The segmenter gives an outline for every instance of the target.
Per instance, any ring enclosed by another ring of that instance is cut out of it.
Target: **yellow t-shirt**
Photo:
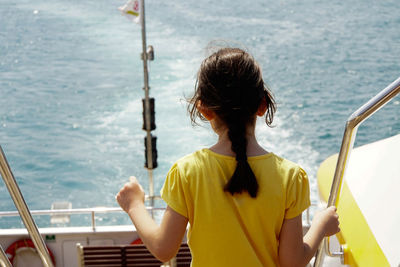
[[[171,208],[188,219],[190,224],[188,231],[188,242],[192,255],[192,267],[218,267],[279,266],[278,254],[279,236],[284,219],[294,218],[302,213],[310,204],[308,178],[303,169],[296,164],[277,156],[272,153],[248,158],[249,163],[257,179],[259,186],[258,198],[252,198],[246,193],[232,195],[222,189],[234,173],[236,165],[236,158],[218,154],[208,149],[202,149],[179,160],[173,165],[168,174],[160,195]]]

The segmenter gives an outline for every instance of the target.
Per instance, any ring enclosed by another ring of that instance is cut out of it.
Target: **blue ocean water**
[[[258,125],[258,138],[266,149],[300,163],[310,175],[313,203],[318,201],[315,177],[318,166],[326,157],[339,151],[345,121],[350,114],[400,75],[400,1],[293,1],[200,1],[189,0],[185,1],[146,1],[147,42],[155,47],[155,61],[150,64],[151,96],[156,99],[156,130],[159,166],[154,172],[157,193],[161,187],[166,173],[175,160],[197,149],[211,145],[217,139],[208,126],[193,128],[186,113],[185,97],[193,91],[196,73],[200,63],[207,54],[206,48],[210,41],[218,40],[245,48],[253,54],[262,67],[264,78],[273,91],[278,103],[278,109],[274,128]],[[142,117],[143,78],[140,27],[121,16],[117,9],[125,1],[80,1],[76,0],[32,1],[0,1],[0,141],[30,209],[49,209],[52,202],[71,201],[74,208],[101,206],[116,206],[114,195],[130,175],[135,175],[147,188],[147,172],[144,168]],[[356,146],[400,133],[400,99],[396,98],[360,127]],[[0,211],[16,210],[2,181],[0,185]],[[18,218],[0,218],[0,227],[19,227],[21,223]],[[48,218],[38,219],[39,225],[48,225]]]

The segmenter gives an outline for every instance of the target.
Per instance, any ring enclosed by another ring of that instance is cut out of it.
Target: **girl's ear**
[[[209,109],[203,105],[202,104],[200,100],[199,100],[197,104],[197,108],[204,117],[205,118],[209,121],[213,120],[216,117],[215,112]]]
[[[257,111],[257,115],[261,117],[262,116],[264,115],[267,109],[267,105],[266,100],[267,99],[263,98],[259,106]]]

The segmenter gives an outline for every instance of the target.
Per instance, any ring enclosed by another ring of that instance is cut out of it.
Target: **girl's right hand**
[[[136,177],[132,176],[130,178],[130,182],[124,185],[116,196],[117,201],[121,207],[125,212],[129,213],[129,210],[135,206],[136,205],[140,205],[144,204],[145,196],[144,190],[143,189],[137,180]]]
[[[313,221],[321,227],[322,227],[323,231],[325,234],[325,236],[330,236],[335,234],[339,232],[340,231],[339,224],[339,217],[337,213],[336,212],[336,208],[335,206],[331,206],[315,214]]]

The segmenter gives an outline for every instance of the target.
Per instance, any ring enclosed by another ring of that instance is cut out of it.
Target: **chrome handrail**
[[[400,93],[400,77],[389,85],[374,97],[354,112],[347,120],[343,138],[338,158],[327,206],[336,206],[346,168],[352,148],[353,148],[358,126],[381,108],[388,102],[398,94]],[[323,261],[323,249],[329,256],[343,256],[343,253],[331,253],[329,249],[327,238],[324,238],[319,247],[315,256],[314,267],[320,267]]]
[[[54,266],[49,254],[48,250],[45,244],[31,215],[16,181],[9,166],[2,148],[0,147],[0,173],[13,200],[15,205],[18,210],[22,220],[24,223],[36,248],[43,263],[47,267],[52,267]]]
[[[12,267],[12,264],[10,262],[3,249],[0,244],[0,266],[7,267]]]

